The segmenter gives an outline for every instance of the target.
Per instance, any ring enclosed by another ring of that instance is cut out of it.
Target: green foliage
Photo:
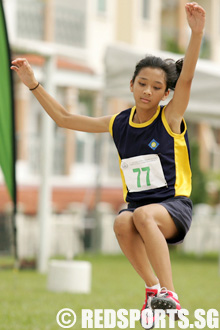
[[[220,204],[220,173],[218,170],[217,172],[211,171],[213,172],[209,172],[207,176],[208,178],[208,182],[209,198],[209,202],[211,205],[215,205]]]
[[[163,49],[170,52],[178,54],[183,54],[184,52],[184,50],[180,48],[178,44],[174,38],[165,38],[164,42]]]
[[[208,196],[206,186],[206,174],[201,171],[199,164],[199,147],[197,142],[196,141],[192,141],[190,145],[191,153],[191,159],[192,179],[192,191],[191,198],[193,202],[193,204],[203,203],[207,203],[208,199]]]

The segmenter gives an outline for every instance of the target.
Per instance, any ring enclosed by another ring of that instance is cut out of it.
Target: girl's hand
[[[199,33],[203,33],[204,28],[205,24],[205,10],[195,2],[191,2],[193,3],[187,3],[185,6],[188,23],[192,31],[192,32]]]
[[[22,58],[15,59],[17,60],[12,61],[12,64],[11,69],[16,72],[23,83],[30,89],[35,88],[38,83],[34,75],[34,73],[30,65],[26,59]]]

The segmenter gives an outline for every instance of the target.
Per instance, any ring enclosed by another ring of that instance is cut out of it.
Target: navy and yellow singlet
[[[125,110],[113,116],[110,121],[109,130],[112,136],[118,152],[120,169],[122,178],[124,199],[127,203],[134,202],[142,202],[146,201],[146,204],[160,202],[168,198],[179,196],[184,196],[189,197],[191,192],[191,178],[190,155],[186,124],[183,119],[181,129],[181,134],[173,133],[170,128],[165,117],[165,106],[158,106],[157,113],[148,121],[141,124],[134,123],[132,120],[134,116],[136,107]]]

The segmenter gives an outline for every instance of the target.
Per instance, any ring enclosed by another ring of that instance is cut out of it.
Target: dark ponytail
[[[136,67],[132,78],[133,84],[136,77],[143,68],[148,67],[154,68],[158,68],[162,69],[165,73],[166,79],[166,91],[170,89],[174,91],[176,84],[181,72],[183,64],[183,59],[179,59],[176,63],[173,59],[167,59],[163,60],[162,58],[154,56],[146,56],[146,57],[139,61],[136,66]]]
[[[180,59],[175,62],[176,66],[177,73],[180,75],[182,68],[183,64],[183,60],[185,59],[182,58]]]

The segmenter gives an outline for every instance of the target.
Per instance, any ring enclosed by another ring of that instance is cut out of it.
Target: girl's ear
[[[130,91],[133,92],[133,81],[131,79],[130,84]]]
[[[169,89],[168,91],[166,91],[162,99],[162,100],[166,100],[169,95],[170,91]]]

